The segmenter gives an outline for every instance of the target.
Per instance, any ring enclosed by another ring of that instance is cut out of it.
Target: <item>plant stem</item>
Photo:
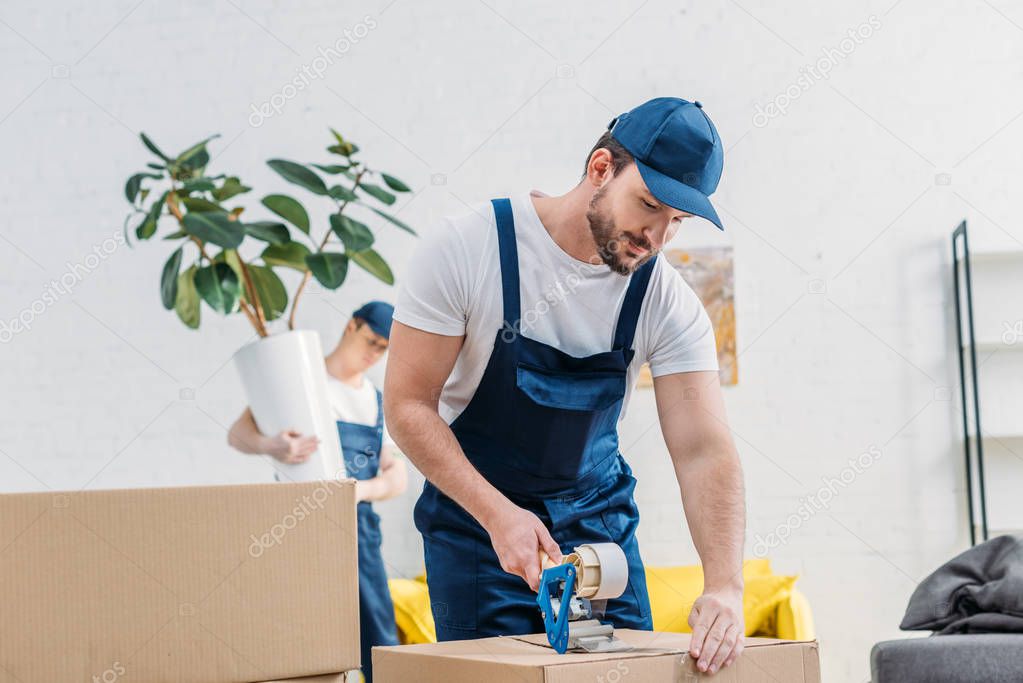
[[[238,258],[241,269],[246,290],[248,294],[250,301],[255,309],[256,316],[260,323],[260,328],[262,329],[261,336],[265,337],[269,335],[266,329],[266,323],[265,314],[260,303],[246,265],[240,254]],[[239,302],[244,304],[244,301]]]
[[[261,326],[259,320],[251,310],[244,300],[239,300],[240,307],[259,336],[264,337],[268,336],[264,327]]]
[[[168,193],[165,201],[170,211],[179,222],[179,224],[183,224],[183,215],[177,205],[176,189],[172,189],[171,193]]]
[[[301,282],[297,289],[294,298],[293,296],[291,311],[289,315],[288,324],[289,330],[294,330],[294,326],[297,302],[310,278],[310,271],[306,270],[304,274]]]

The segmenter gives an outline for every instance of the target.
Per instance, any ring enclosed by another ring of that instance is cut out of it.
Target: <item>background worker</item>
[[[713,329],[700,300],[659,252],[689,216],[699,216],[721,225],[708,197],[716,189],[723,165],[723,146],[701,103],[658,97],[616,118],[587,156],[583,180],[561,197],[522,193],[447,220],[411,261],[398,301],[385,384],[385,411],[398,444],[428,480],[414,510],[416,526],[423,535],[428,582],[440,639],[543,632],[536,601],[541,549],[556,560],[579,544],[611,541],[622,547],[629,562],[629,586],[620,598],[607,601],[605,620],[618,627],[652,629],[644,572],[635,533],[640,517],[632,494],[636,482],[619,450],[617,427],[643,362],[650,362],[662,432],[676,472],[686,516],[705,574],[704,592],[693,606],[691,651],[701,671],[715,671],[735,660],[743,648],[742,567],[744,524],[743,476],[723,407]]]
[[[325,359],[328,376],[328,393],[337,424],[347,475],[356,479],[361,652],[362,671],[368,683],[372,681],[371,647],[398,644],[394,615],[381,548],[380,518],[372,508],[372,501],[384,500],[402,494],[407,486],[407,466],[396,454],[394,446],[384,427],[381,392],[363,374],[382,358],[387,349],[392,322],[393,306],[384,302],[372,301],[359,308],[348,322],[336,347]],[[284,463],[302,463],[316,451],[319,439],[287,429],[276,435],[262,435],[248,406],[230,429],[229,440],[231,446],[244,453],[269,455]]]

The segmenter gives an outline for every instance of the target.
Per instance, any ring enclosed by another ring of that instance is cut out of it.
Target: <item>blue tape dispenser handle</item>
[[[554,650],[563,655],[567,650],[569,635],[569,617],[576,576],[576,567],[571,564],[563,564],[543,570],[541,576],[539,590],[537,596],[537,603],[541,611],[548,641]],[[554,613],[552,598],[558,598],[560,602],[557,614]]]

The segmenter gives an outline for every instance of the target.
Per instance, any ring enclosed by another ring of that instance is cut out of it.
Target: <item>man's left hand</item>
[[[695,602],[689,616],[688,622],[693,630],[689,652],[693,658],[697,660],[697,667],[700,671],[714,673],[725,666],[731,665],[741,653],[744,647],[745,631],[742,594],[742,588],[729,587],[721,589],[705,591]]]

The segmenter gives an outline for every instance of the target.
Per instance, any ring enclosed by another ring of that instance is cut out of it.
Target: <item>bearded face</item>
[[[619,229],[613,216],[608,195],[609,184],[598,189],[591,199],[586,215],[593,238],[602,261],[614,271],[622,275],[628,275],[656,256],[660,249],[654,249],[649,240],[645,238],[641,232],[634,233],[627,229]]]

